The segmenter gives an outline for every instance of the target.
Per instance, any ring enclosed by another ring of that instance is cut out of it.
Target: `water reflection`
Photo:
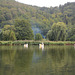
[[[24,44],[24,48],[28,48],[28,44]]]
[[[75,45],[74,48],[75,50]]]
[[[24,48],[24,46],[0,46],[0,75],[75,75],[75,51],[73,46],[45,46],[44,50],[38,48],[40,47],[37,46],[29,46],[29,48]]]
[[[41,61],[43,57],[44,58],[45,58],[47,54],[47,52],[43,49],[44,50],[40,49],[38,49],[34,51],[33,58],[32,62],[35,63],[37,63]]]
[[[45,50],[44,49],[44,43],[42,41],[42,44],[39,44],[39,49]]]

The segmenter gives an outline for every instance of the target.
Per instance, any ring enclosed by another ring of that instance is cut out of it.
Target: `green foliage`
[[[35,40],[42,40],[43,39],[41,34],[39,33],[38,32],[35,36]]]
[[[0,40],[2,40],[2,33],[0,31]]]
[[[30,45],[38,45],[43,42],[45,45],[74,45],[75,43],[75,41],[57,41],[59,42],[55,41],[36,41],[28,40],[30,41],[24,40],[20,40],[18,41],[0,41],[0,45],[23,45],[28,43]]]
[[[74,35],[70,37],[69,40],[71,41],[75,41],[75,35]]]
[[[28,20],[16,20],[15,22],[15,26],[16,30],[15,31],[17,40],[32,40],[34,37],[33,32],[31,28],[31,26]]]
[[[46,36],[47,32],[52,28],[50,27],[54,24],[53,23],[63,22],[67,24],[66,25],[70,28],[70,25],[73,25],[74,27],[75,23],[75,2],[69,3],[63,4],[65,5],[61,5],[58,7],[52,7],[48,8],[44,7],[40,7],[32,6],[24,4],[17,2],[14,0],[0,0],[0,28],[2,28],[6,25],[14,25],[15,18],[16,19],[23,19],[30,20],[30,23],[33,28],[39,28],[44,36]],[[70,36],[73,37],[69,34],[68,33],[67,41],[70,37]],[[16,37],[19,39],[20,37],[21,36]],[[68,32],[69,33],[69,30],[67,30]],[[17,35],[19,34],[17,33],[16,33]],[[24,39],[23,37],[22,39]],[[75,36],[75,33],[74,34]]]
[[[59,23],[54,23],[52,26],[51,30],[47,33],[48,39],[54,41],[62,41],[66,40],[66,25],[62,22],[57,22]]]
[[[9,25],[5,25],[3,29],[2,30],[2,40],[16,40],[16,38],[14,30],[14,26]]]
[[[11,31],[10,34],[9,38],[11,39],[9,40],[16,40],[15,32],[13,31]]]
[[[0,23],[3,21],[5,21],[5,17],[2,15],[0,15]]]
[[[75,41],[75,25],[68,28],[68,35],[67,40],[71,41]]]

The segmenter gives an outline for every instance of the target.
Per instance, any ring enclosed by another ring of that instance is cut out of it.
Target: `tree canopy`
[[[66,34],[67,36],[66,32],[66,28],[67,29],[65,24],[62,22],[57,22],[59,23],[54,23],[52,26],[51,30],[47,33],[48,39],[54,41],[62,41],[66,40]]]
[[[42,40],[43,39],[41,34],[39,33],[38,32],[35,36],[35,40]]]
[[[34,39],[34,35],[32,30],[31,27],[31,26],[28,20],[16,20],[15,22],[15,26],[16,30],[15,31],[17,40],[30,40]]]
[[[51,28],[54,23],[63,22],[65,23],[67,28],[69,28],[68,31],[67,29],[68,35],[67,40],[70,40],[71,36],[70,38],[71,35],[69,33],[71,32],[70,28],[73,28],[71,27],[75,25],[75,2],[71,2],[71,3],[69,2],[63,5],[61,5],[58,7],[51,7],[49,8],[45,7],[41,7],[33,6],[25,4],[20,3],[14,0],[0,0],[0,29],[1,31],[3,27],[4,28],[5,25],[14,25],[15,19],[20,19],[20,20],[24,19],[25,20],[29,20],[32,28],[37,28],[35,29],[39,28],[42,34],[42,35],[46,36],[47,33]],[[74,36],[75,34],[75,33],[73,34]]]
[[[13,31],[15,31],[15,27],[12,25],[13,26],[9,25],[5,25],[3,29],[2,30],[2,34],[1,32],[2,36],[2,40],[16,40],[15,32]]]

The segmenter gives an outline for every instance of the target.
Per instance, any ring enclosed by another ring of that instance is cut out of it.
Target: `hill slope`
[[[66,23],[69,28],[70,25],[74,26],[75,22],[75,2],[71,3],[66,3],[65,5],[61,6],[61,5],[58,7],[52,7],[48,8],[44,7],[40,7],[28,5],[17,2],[14,0],[4,0],[6,1],[0,0],[0,28],[3,28],[5,24],[6,25],[14,25],[15,18],[16,19],[26,19],[30,20],[31,26],[32,24],[32,29],[33,29],[35,33],[36,30],[36,33],[39,32],[43,34],[43,35],[47,35],[46,34],[51,27],[53,23],[62,22]]]

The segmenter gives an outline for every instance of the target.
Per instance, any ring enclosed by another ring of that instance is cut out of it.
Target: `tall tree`
[[[68,31],[68,35],[67,40],[71,41],[75,41],[75,25],[70,27],[69,25]]]
[[[24,39],[30,40],[34,38],[34,36],[33,32],[31,28],[31,26],[28,20],[17,20],[16,19],[15,24],[16,32],[15,30],[16,34],[17,40],[26,40]]]
[[[15,30],[14,26],[9,25],[5,25],[3,29],[2,30],[2,39],[7,41],[8,40],[16,40],[16,38],[14,30]]]
[[[67,27],[66,26],[63,22],[57,22],[59,23],[54,23],[52,26],[51,30],[48,31],[47,35],[49,40],[56,41],[62,41],[66,40],[66,34],[67,36],[66,31]]]

